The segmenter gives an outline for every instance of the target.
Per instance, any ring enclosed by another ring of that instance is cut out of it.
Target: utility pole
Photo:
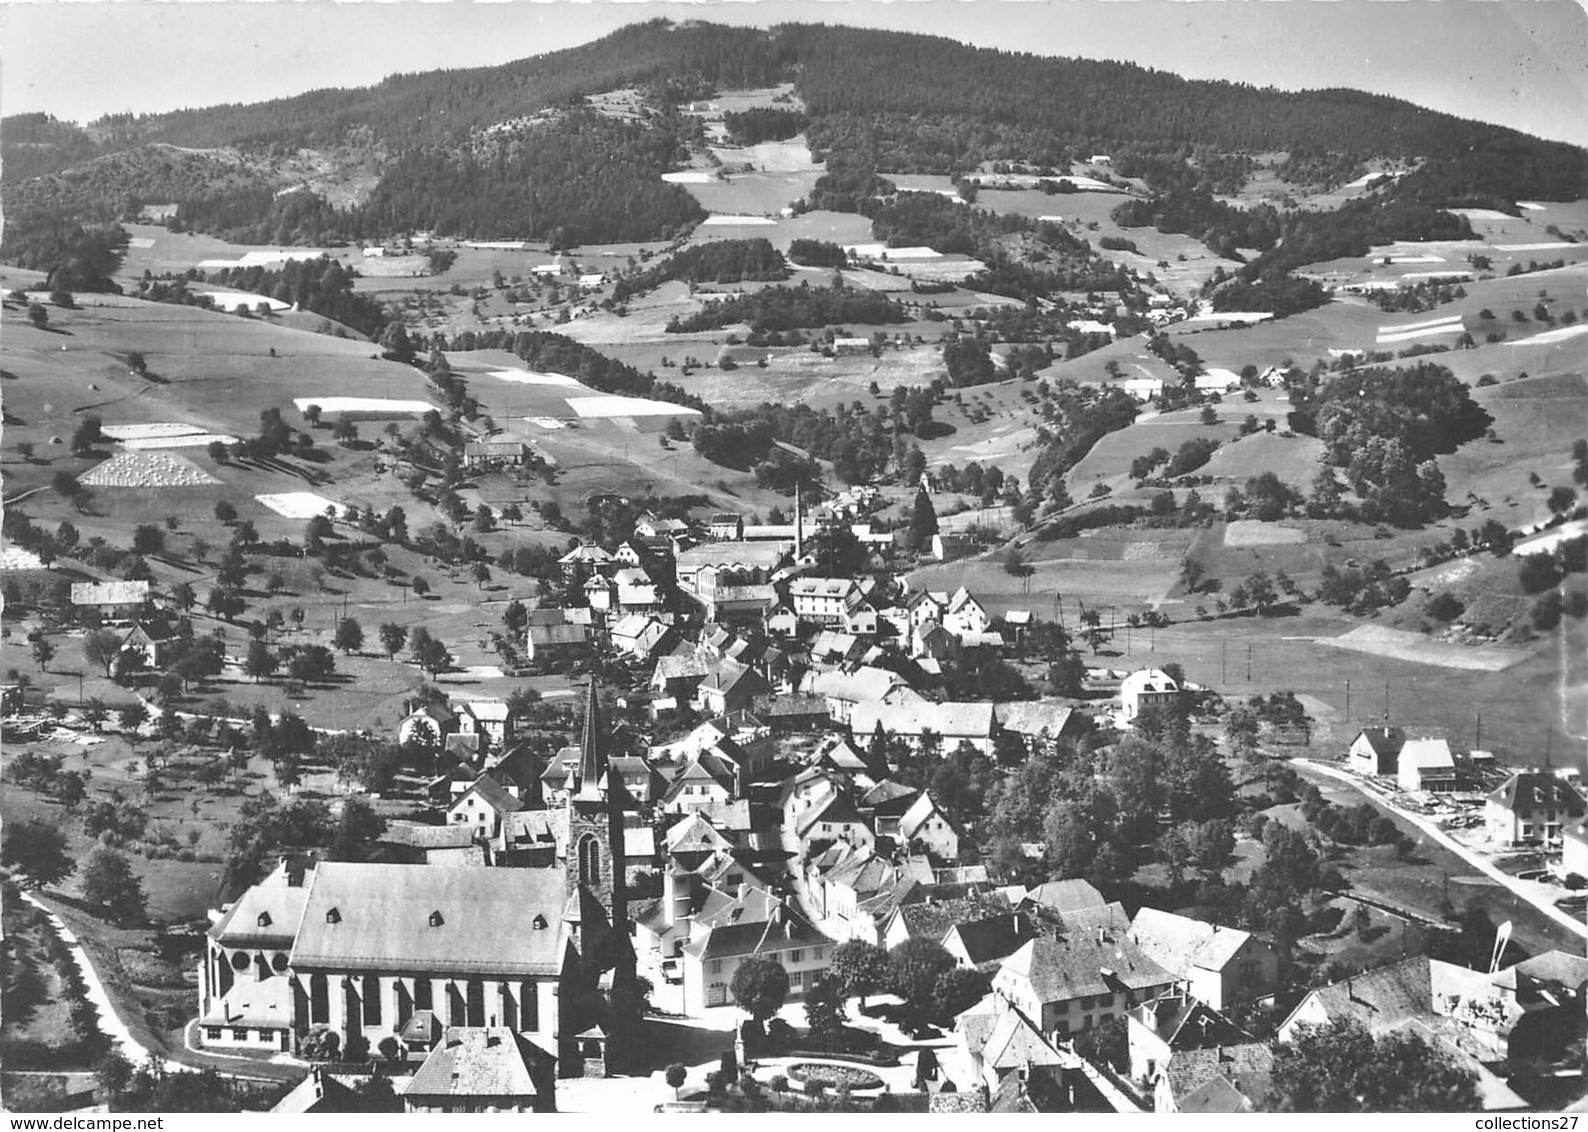
[[[1246,681],[1249,685],[1251,681],[1252,645],[1249,641],[1247,647]]]
[[[1221,640],[1221,685],[1227,684],[1227,641]]]
[[[1345,712],[1346,722],[1349,727],[1352,721],[1351,710],[1351,688],[1350,679],[1345,679]]]

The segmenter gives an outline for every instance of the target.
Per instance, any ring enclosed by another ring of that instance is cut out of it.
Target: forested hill
[[[968,167],[988,158],[1054,163],[1066,156],[1119,149],[1159,153],[1200,148],[1225,152],[1300,150],[1411,158],[1501,157],[1534,196],[1576,196],[1588,185],[1588,162],[1582,149],[1427,110],[1401,100],[1346,90],[1285,92],[1228,82],[1190,80],[1124,63],[1051,58],[971,47],[942,37],[821,25],[784,25],[770,31],[654,20],[623,28],[596,42],[499,66],[396,75],[370,88],[318,90],[278,101],[102,119],[88,133],[44,126],[37,115],[5,120],[6,149],[25,144],[33,157],[6,176],[39,174],[41,151],[55,148],[67,161],[140,143],[163,142],[192,147],[320,147],[372,136],[397,151],[459,139],[471,131],[625,85],[646,88],[660,101],[679,101],[728,87],[761,86],[792,77],[811,112],[813,138],[821,147],[878,157],[885,168]]]
[[[703,142],[698,120],[678,112],[677,105],[722,90],[792,81],[805,103],[804,130],[815,155],[871,184],[877,172],[962,172],[996,160],[1056,167],[1106,151],[1126,176],[1141,176],[1156,195],[1148,213],[1183,212],[1200,219],[1216,210],[1221,178],[1241,179],[1245,154],[1284,151],[1297,170],[1326,170],[1346,181],[1371,157],[1418,164],[1367,204],[1423,211],[1464,203],[1515,209],[1515,201],[1588,196],[1588,152],[1425,109],[1395,99],[1342,90],[1290,93],[1225,82],[1195,81],[1123,63],[1057,59],[977,48],[933,36],[817,25],[784,25],[769,31],[656,20],[627,27],[591,44],[495,67],[398,75],[370,88],[321,90],[265,103],[106,118],[84,129],[32,114],[0,123],[6,207],[110,221],[129,218],[144,203],[176,201],[178,223],[234,239],[294,243],[374,238],[420,228],[448,235],[592,242],[674,238],[703,215],[688,193],[659,179]],[[288,167],[303,149],[353,155],[381,178],[365,204],[331,207],[332,194],[280,196],[272,190],[294,186]],[[642,89],[649,112],[639,121],[618,122],[584,106],[584,96],[626,87]]]

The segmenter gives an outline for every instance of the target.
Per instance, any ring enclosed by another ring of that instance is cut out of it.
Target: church
[[[579,763],[570,772],[567,795],[568,851],[563,866],[548,868],[437,867],[417,865],[287,861],[213,917],[200,969],[198,1036],[203,1047],[293,1052],[308,1034],[329,1030],[340,1050],[363,1049],[371,1056],[422,1056],[446,1026],[507,1027],[556,1052],[562,1076],[576,1076],[621,1065],[624,1051],[611,1045],[605,1021],[608,1000],[633,982],[634,960],[628,925],[624,837],[625,817],[637,809],[617,774],[608,774],[607,732],[593,681],[586,704]]]

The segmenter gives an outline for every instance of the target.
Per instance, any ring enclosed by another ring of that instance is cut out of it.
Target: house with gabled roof
[[[1072,1034],[1084,1032],[1172,989],[1178,983],[1174,975],[1152,960],[1123,935],[1101,927],[1095,932],[1072,932],[1040,936],[1027,943],[1003,962],[993,980],[993,989],[1039,1023],[1043,1032],[1056,1035],[1056,1040],[1065,1040]]]
[[[1373,777],[1396,777],[1400,752],[1406,741],[1405,733],[1401,728],[1386,726],[1363,728],[1353,740],[1348,751],[1348,764],[1351,769],[1362,775]]]
[[[1184,981],[1191,993],[1217,1011],[1273,994],[1278,988],[1278,958],[1272,947],[1245,931],[1216,925],[1145,906],[1138,911],[1127,936],[1150,957]]]
[[[968,636],[979,637],[991,631],[992,621],[985,607],[962,585],[949,599],[942,617],[943,627],[962,640]]]
[[[1127,723],[1133,722],[1143,710],[1158,707],[1172,707],[1179,699],[1180,689],[1175,680],[1160,669],[1141,669],[1128,674],[1122,682],[1120,692],[1122,720]]]
[[[859,797],[859,806],[862,812],[869,815],[874,831],[879,838],[900,839],[900,821],[921,794],[919,790],[890,778],[886,778],[863,790]]]
[[[475,830],[480,839],[489,839],[496,837],[501,828],[505,815],[525,809],[525,805],[491,776],[481,775],[447,811],[447,824],[452,825],[463,825]]]
[[[840,724],[849,724],[858,705],[879,703],[924,705],[926,700],[913,690],[901,676],[889,670],[870,666],[863,666],[851,672],[831,671],[810,671],[802,679],[799,690],[802,694],[821,697],[826,703],[831,721]],[[871,728],[863,730],[856,728],[854,733],[870,735]]]
[[[1538,841],[1549,848],[1561,846],[1566,827],[1583,818],[1588,806],[1580,792],[1569,781],[1550,773],[1526,771],[1515,773],[1502,785],[1487,796],[1484,811],[1485,826],[1490,840],[1505,845]]]
[[[142,658],[142,666],[147,669],[160,669],[165,666],[169,653],[176,639],[173,634],[146,621],[138,620],[123,638],[119,652],[124,653],[135,652]]]
[[[879,943],[886,948],[892,948],[910,938],[928,938],[941,942],[956,925],[1010,913],[1012,908],[1007,898],[996,890],[972,890],[963,894],[947,898],[935,895],[931,900],[923,899],[904,904],[892,910],[883,923],[880,932]]]
[[[555,1112],[556,1053],[507,1027],[449,1026],[421,1065],[401,1087],[404,1112],[451,1113]]]
[[[1027,889],[1022,889],[1016,899],[1019,904],[1040,905],[1067,914],[1086,909],[1103,907],[1106,903],[1100,891],[1088,881],[1080,878],[1051,880]]]
[[[150,584],[147,580],[111,580],[110,581],[72,583],[69,593],[71,605],[77,610],[92,609],[105,619],[116,620],[135,617],[147,611],[151,601]]]
[[[690,939],[681,949],[685,1013],[698,1014],[705,1008],[728,1005],[733,974],[744,961],[754,957],[770,958],[784,968],[789,978],[788,998],[798,1000],[825,975],[830,966],[833,943],[785,902],[778,901],[764,922],[719,922],[691,932]]]
[[[841,840],[856,846],[875,846],[875,835],[865,814],[861,811],[848,791],[838,789],[810,807],[796,820],[796,833],[802,842],[831,841]]]
[[[531,621],[525,631],[523,652],[526,660],[533,664],[548,666],[573,663],[590,655],[592,630],[589,625],[565,621],[555,624],[542,624]]]
[[[663,653],[676,642],[672,627],[652,616],[642,613],[627,613],[608,627],[608,640],[613,649],[632,660],[647,661]]]
[[[582,543],[565,553],[558,561],[569,585],[581,585],[594,574],[610,575],[616,565],[613,555],[597,544]]]
[[[702,752],[691,758],[671,779],[658,804],[662,812],[683,814],[702,809],[714,804],[730,801],[737,796],[735,769],[710,752]]]
[[[959,834],[954,825],[928,792],[922,792],[900,818],[898,828],[899,839],[913,851],[926,851],[934,860],[951,862],[958,859],[960,843]]]
[[[416,744],[431,750],[440,749],[445,736],[457,730],[457,720],[455,715],[437,703],[421,703],[413,706],[398,724],[397,739],[400,744]]]
[[[723,658],[707,673],[696,687],[695,702],[698,710],[718,715],[748,710],[757,698],[770,693],[771,689],[766,680],[754,669],[731,659]]]
[[[910,702],[887,702],[865,701],[855,704],[849,714],[848,722],[853,734],[871,736],[879,726],[889,737],[919,748],[930,738],[935,741],[940,754],[948,754],[965,743],[984,754],[991,755],[994,749],[998,725],[995,706],[988,702],[953,702],[935,703],[922,700]]]

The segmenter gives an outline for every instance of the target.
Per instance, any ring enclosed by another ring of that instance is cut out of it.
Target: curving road
[[[1588,939],[1588,923],[1560,910],[1550,901],[1542,897],[1531,887],[1521,883],[1455,840],[1427,818],[1399,807],[1383,792],[1355,777],[1330,766],[1304,758],[1294,758],[1293,763],[1347,784],[1383,808],[1412,824],[1440,845],[1459,856],[1477,871],[1494,880],[1562,926],[1584,939]]]

